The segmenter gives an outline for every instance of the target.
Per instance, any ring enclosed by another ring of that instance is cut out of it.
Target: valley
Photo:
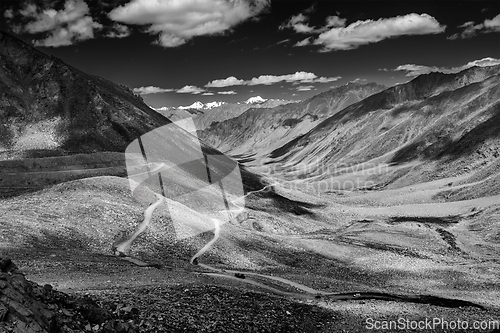
[[[418,320],[425,318],[490,322],[500,319],[500,65],[470,67],[455,73],[432,72],[390,87],[374,83],[345,83],[301,101],[272,100],[211,106],[203,112],[188,107],[154,110],[128,88],[78,70],[53,57],[45,55],[5,32],[0,32],[0,86],[2,126],[0,130],[0,259],[10,258],[27,278],[51,292],[52,288],[77,298],[89,299],[104,311],[105,319],[75,308],[66,317],[83,316],[73,332],[236,332],[244,327],[250,332],[363,332],[368,320]],[[54,303],[44,303],[36,310],[25,311],[26,301],[15,301],[31,293],[1,293],[6,315],[0,319],[0,330],[19,332],[49,332],[53,324],[66,333],[71,330],[58,321]],[[21,288],[23,283],[4,282],[0,289]],[[18,273],[2,269],[2,281]],[[114,324],[127,325],[128,329],[118,330]],[[431,331],[450,332],[442,327]]]

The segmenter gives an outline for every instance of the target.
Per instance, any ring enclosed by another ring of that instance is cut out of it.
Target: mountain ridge
[[[0,147],[1,151],[16,150],[22,151],[37,150],[57,150],[63,152],[119,151],[124,149],[131,140],[157,127],[170,123],[168,119],[150,109],[140,97],[135,96],[130,89],[99,77],[87,74],[54,57],[46,55],[7,33],[0,31],[0,100],[2,125],[0,127]]]

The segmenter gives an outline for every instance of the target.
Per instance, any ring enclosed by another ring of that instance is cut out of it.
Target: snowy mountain
[[[246,104],[259,104],[263,103],[267,101],[267,99],[265,99],[260,96],[254,96],[256,97],[251,97],[244,102]]]

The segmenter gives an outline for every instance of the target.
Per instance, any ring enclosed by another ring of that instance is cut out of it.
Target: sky
[[[153,107],[189,105],[197,101],[205,103],[214,101],[239,102],[253,96],[291,100],[302,100],[338,86],[353,82],[364,83],[375,82],[389,86],[406,82],[418,75],[434,71],[453,73],[475,65],[484,66],[500,63],[500,1],[356,1],[192,0],[47,0],[1,0],[0,5],[0,28],[27,42],[46,54],[52,55],[81,70],[129,87]]]

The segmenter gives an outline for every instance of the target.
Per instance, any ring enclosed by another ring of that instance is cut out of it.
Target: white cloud
[[[131,2],[113,9],[109,14],[110,18],[115,21],[130,24],[149,26],[148,33],[159,34],[158,44],[167,47],[174,47],[179,46],[196,36],[221,34],[230,31],[232,27],[255,16],[264,10],[269,4],[269,0],[255,0],[251,1],[239,0],[224,1],[218,0],[132,0]]]
[[[324,83],[333,82],[338,80],[341,79],[341,76],[336,76],[338,77],[318,77],[314,79],[310,79],[301,81],[303,83]]]
[[[130,34],[130,30],[126,25],[118,24],[114,24],[112,28],[108,33],[106,36],[106,37],[113,38],[124,38],[129,36]]]
[[[297,87],[297,91],[309,91],[314,89],[314,86],[310,85],[308,86],[301,86]]]
[[[349,82],[353,83],[364,82],[365,82],[368,80],[366,79],[357,78],[353,80]]]
[[[236,92],[231,90],[232,91],[222,91],[216,92],[219,94],[226,95],[230,95],[237,94]]]
[[[260,84],[265,85],[269,85],[283,81],[288,82],[293,82],[297,81],[310,80],[318,77],[313,73],[300,71],[293,74],[274,76],[276,75],[260,75],[259,77],[255,77],[248,81],[247,82],[248,85],[258,85]]]
[[[405,64],[397,67],[392,71],[401,71],[406,72],[406,76],[417,76],[422,74],[426,74],[432,72],[453,73],[457,73],[461,71],[474,66],[483,67],[496,65],[500,65],[500,59],[488,57],[482,59],[471,61],[464,65],[456,67],[444,67],[430,66],[411,64]],[[381,70],[386,70],[385,68]]]
[[[253,78],[249,80],[245,80],[239,79],[233,76],[223,79],[214,80],[206,84],[205,87],[220,87],[235,86],[250,85],[248,86],[257,85],[269,85],[281,82],[286,82],[295,84],[306,83],[324,83],[336,81],[341,78],[340,76],[334,77],[318,77],[315,73],[300,71],[298,71],[293,74],[279,75],[261,75]]]
[[[308,26],[306,22],[308,21],[309,17],[301,13],[300,14],[293,16],[279,27],[281,29],[290,28],[294,30],[298,33],[312,33],[316,30],[312,27]]]
[[[134,93],[143,95],[160,93],[171,92],[175,90],[173,89],[166,89],[153,86],[148,86],[144,87],[134,88],[133,91]]]
[[[498,14],[498,15],[491,19],[492,20],[486,19],[484,22],[484,24],[485,28],[490,29],[497,31],[500,31],[500,14]]]
[[[310,44],[310,41],[311,37],[307,37],[309,38],[306,38],[300,41],[295,44],[294,43],[294,47],[298,47],[305,46]]]
[[[457,27],[465,29],[460,33],[456,33],[446,38],[450,40],[454,40],[459,38],[463,39],[470,38],[478,34],[478,32],[481,33],[500,32],[500,14],[491,19],[485,19],[482,23],[476,24],[471,21],[467,22]]]
[[[191,85],[187,85],[175,91],[178,93],[184,93],[199,94],[206,91],[204,89]]]
[[[346,26],[346,19],[336,15],[326,17],[324,26],[318,28],[312,27],[307,24],[309,17],[301,13],[292,17],[280,26],[280,29],[291,28],[297,33],[318,34],[315,40],[305,39],[295,44],[294,46],[303,46],[312,44],[324,46],[320,52],[328,52],[334,50],[345,50],[354,49],[362,45],[379,42],[385,39],[406,35],[414,35],[435,34],[443,32],[446,27],[442,25],[433,17],[427,14],[418,14],[414,13],[390,18],[382,18],[375,20],[356,21]]]
[[[324,46],[323,51],[340,50],[347,50],[354,49],[362,45],[379,42],[385,39],[408,35],[414,35],[435,34],[443,32],[446,27],[441,25],[435,18],[427,14],[417,14],[413,13],[407,15],[388,18],[383,18],[376,20],[357,21],[345,27],[334,27],[320,34],[314,42],[314,44]]]
[[[342,27],[345,25],[346,21],[346,19],[345,18],[341,18],[338,16],[328,16],[326,19],[326,27]]]
[[[244,80],[238,79],[233,76],[231,76],[225,79],[220,79],[214,80],[206,84],[205,87],[225,87],[238,85],[242,85],[246,82]]]
[[[211,92],[206,92],[201,95],[208,96],[214,95],[215,94]]]
[[[94,38],[94,30],[99,30],[103,28],[101,24],[94,21],[92,17],[88,15],[89,13],[89,6],[82,0],[67,0],[64,5],[64,8],[58,11],[54,9],[43,9],[39,8],[34,4],[28,4],[18,12],[23,16],[32,20],[19,30],[32,34],[48,32],[49,36],[42,40],[35,41],[35,46],[55,47],[67,45],[71,45],[76,41],[81,41]]]
[[[289,39],[285,39],[283,40],[282,40],[278,42],[277,43],[277,44],[281,44],[286,43],[292,41]]]
[[[4,12],[4,17],[8,19],[10,19],[14,17],[13,10],[11,9],[9,9]]]

